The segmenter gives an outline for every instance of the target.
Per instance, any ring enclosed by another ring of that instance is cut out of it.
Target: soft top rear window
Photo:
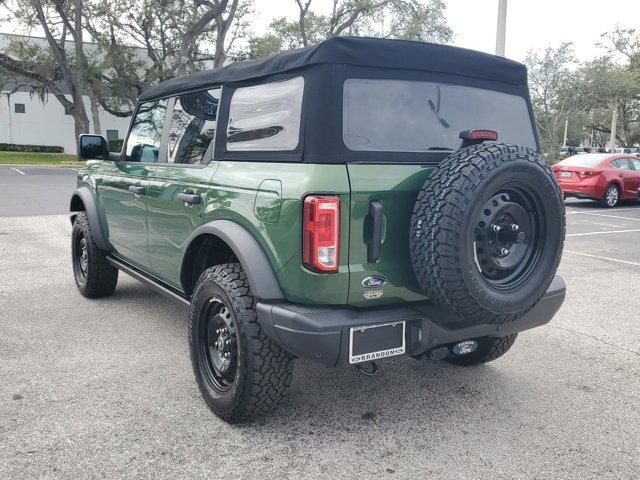
[[[458,135],[462,130],[485,129],[498,131],[500,142],[517,144],[535,149],[536,145],[527,103],[521,96],[477,88],[422,81],[379,79],[347,79],[344,84],[343,105],[343,140],[348,149],[355,151],[403,152],[434,152],[458,149],[461,143]]]

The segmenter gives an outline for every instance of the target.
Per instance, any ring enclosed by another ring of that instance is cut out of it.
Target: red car
[[[597,200],[604,206],[610,208],[616,206],[620,200],[631,199],[639,199],[640,183],[640,159],[633,154],[580,154],[569,157],[552,166],[560,186],[566,197]]]

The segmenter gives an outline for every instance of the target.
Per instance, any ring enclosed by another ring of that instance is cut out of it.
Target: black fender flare
[[[197,228],[191,235],[187,241],[183,256],[181,271],[181,281],[184,287],[188,279],[184,277],[187,270],[185,265],[186,253],[194,240],[201,235],[214,235],[226,243],[231,249],[241,264],[246,274],[253,293],[256,297],[265,300],[274,300],[285,299],[269,260],[258,242],[246,229],[236,222],[221,219],[209,222]]]
[[[74,191],[71,197],[70,204],[70,218],[72,225],[79,211],[76,207],[78,199],[81,201],[84,206],[84,210],[87,216],[91,230],[91,234],[94,240],[100,249],[107,251],[111,250],[111,249],[107,241],[102,228],[94,194],[89,187],[83,186]]]

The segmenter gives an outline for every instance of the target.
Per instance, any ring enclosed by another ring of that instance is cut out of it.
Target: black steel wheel
[[[77,284],[85,284],[88,271],[88,248],[86,239],[82,230],[79,230],[74,241],[72,251],[73,268]]]
[[[201,368],[209,383],[217,392],[222,393],[229,391],[236,379],[236,375],[239,373],[238,364],[238,349],[235,322],[229,310],[220,298],[212,297],[201,314],[205,317],[200,320],[200,336],[205,340],[199,343],[200,353],[198,359],[201,364]]]
[[[245,421],[268,413],[276,409],[285,400],[292,377],[293,359],[280,347],[263,333],[257,319],[255,300],[251,293],[249,282],[240,264],[234,263],[211,267],[204,271],[197,282],[192,298],[189,319],[189,340],[192,365],[198,386],[208,406],[216,415],[229,422]]]
[[[540,199],[524,185],[515,183],[505,185],[486,202],[480,210],[475,229],[475,263],[486,281],[496,289],[506,290],[517,288],[529,279],[541,249],[545,213]]]
[[[84,211],[80,212],[76,217],[73,224],[71,238],[71,245],[72,265],[76,286],[82,295],[89,298],[96,298],[110,295],[116,288],[118,276],[118,270],[107,262],[107,253],[99,248],[93,239],[89,222]]]
[[[561,255],[565,232],[565,213],[562,193],[551,170],[542,156],[532,150],[512,145],[496,143],[477,145],[462,149],[446,158],[429,175],[419,193],[413,212],[410,234],[410,250],[413,267],[419,284],[427,295],[437,304],[453,312],[470,324],[487,323],[503,323],[520,317],[529,311],[543,296],[554,277]]]

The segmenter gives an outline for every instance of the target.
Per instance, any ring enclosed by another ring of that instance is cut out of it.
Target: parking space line
[[[13,170],[23,175],[26,175],[26,173],[16,168],[12,167]]]
[[[621,216],[608,214],[604,214],[591,212],[579,212],[588,215],[600,216],[603,217],[614,218],[630,220],[640,221],[640,218]]]
[[[566,207],[571,209],[572,210],[565,212],[568,214],[585,214],[596,213],[602,210],[603,209],[597,209],[599,210],[592,209],[585,211],[581,209],[577,209],[576,207]],[[626,211],[636,211],[640,212],[640,208],[636,207],[629,207],[627,208],[615,208],[614,210],[615,212]]]
[[[564,252],[567,253],[593,258],[610,261],[615,262],[636,266],[640,266],[640,263],[607,257],[595,255],[564,249]]]
[[[604,234],[627,233],[640,232],[640,229],[631,229],[629,230],[619,230],[601,231],[591,232],[581,233],[567,234],[566,237],[584,236],[597,235]]]

